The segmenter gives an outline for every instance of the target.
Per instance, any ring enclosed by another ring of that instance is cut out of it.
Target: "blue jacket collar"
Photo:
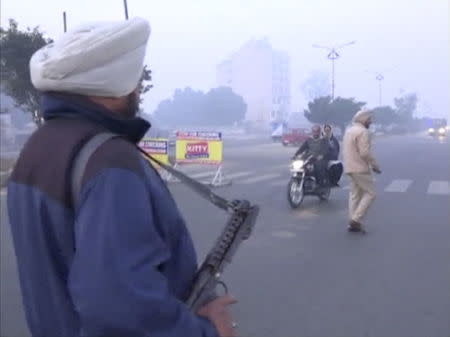
[[[98,105],[82,96],[54,93],[45,93],[42,97],[42,102],[43,116],[45,120],[57,118],[76,118],[85,119],[101,125],[110,131],[124,136],[135,143],[140,141],[151,126],[149,122],[139,117],[132,118],[128,119],[116,117],[113,113],[103,107]]]

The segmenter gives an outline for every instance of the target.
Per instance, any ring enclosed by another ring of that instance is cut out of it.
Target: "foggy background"
[[[378,83],[375,79],[375,72],[383,72],[383,104],[392,104],[392,99],[402,93],[416,92],[420,98],[416,116],[449,117],[449,32],[448,19],[449,5],[447,0],[378,0],[374,1],[348,0],[335,1],[331,0],[298,1],[282,0],[264,2],[257,0],[238,1],[234,0],[218,1],[199,0],[193,1],[146,1],[128,0],[129,17],[140,16],[149,20],[152,28],[146,61],[152,71],[154,88],[145,95],[144,108],[146,113],[152,113],[160,101],[171,96],[176,88],[190,87],[205,91],[216,86],[216,66],[251,38],[268,38],[274,49],[288,52],[291,64],[291,81],[292,111],[303,111],[307,102],[301,89],[301,85],[311,71],[331,72],[331,63],[326,57],[327,51],[313,48],[312,44],[333,46],[355,40],[357,44],[343,48],[340,52],[341,58],[336,61],[336,96],[353,97],[367,102],[369,106],[376,106],[378,101]],[[68,29],[86,21],[124,19],[123,0],[38,1],[7,0],[1,2],[1,24],[6,27],[9,17],[17,20],[20,28],[39,26],[52,38],[57,38],[63,31],[62,11],[67,11]]]

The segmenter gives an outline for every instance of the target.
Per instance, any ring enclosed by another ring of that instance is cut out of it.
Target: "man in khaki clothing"
[[[371,152],[371,138],[369,128],[372,122],[372,117],[370,111],[365,110],[361,110],[353,117],[353,125],[346,130],[343,142],[343,154],[345,173],[348,174],[351,180],[351,189],[349,199],[349,214],[350,218],[349,231],[359,232],[364,230],[362,225],[362,221],[371,205],[376,197],[373,178],[371,172],[372,171],[379,174],[381,171],[374,157]]]

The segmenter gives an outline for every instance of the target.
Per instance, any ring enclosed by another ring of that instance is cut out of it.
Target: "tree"
[[[234,93],[230,87],[220,87],[218,88],[212,89],[204,96],[203,116],[210,125],[232,125],[236,122],[242,121],[245,117],[247,105],[242,97]]]
[[[236,122],[241,121],[245,116],[247,106],[242,98],[234,93],[230,88],[223,87],[212,89],[206,94],[200,91],[195,91],[188,87],[182,90],[177,88],[172,99],[166,99],[159,104],[154,113],[154,119],[160,123],[169,126],[214,126],[231,125]]]
[[[418,99],[418,95],[414,93],[410,93],[394,99],[394,102],[396,109],[400,122],[407,124],[412,122],[417,105]]]
[[[399,118],[396,112],[392,107],[388,106],[383,106],[381,107],[377,107],[372,110],[373,115],[375,124],[381,124],[379,125],[388,126],[397,123]]]
[[[325,72],[316,70],[316,71],[311,72],[301,86],[301,90],[309,102],[317,98],[322,97],[329,95],[331,88],[330,84],[329,75]]]
[[[150,83],[152,80],[151,70],[147,68],[147,65],[144,65],[143,73],[141,82],[140,83],[140,87],[139,91],[140,95],[139,103],[140,107],[139,109],[141,113],[143,113],[143,109],[142,105],[143,101],[143,97],[152,87],[153,89],[153,84]]]
[[[344,98],[338,97],[332,101],[330,96],[316,98],[308,104],[308,109],[304,111],[304,115],[309,121],[313,123],[334,125],[340,128],[343,133],[347,125],[349,124],[353,117],[366,103],[357,101],[353,98]]]
[[[45,45],[52,42],[52,40],[44,37],[43,33],[36,27],[33,29],[28,28],[24,31],[19,30],[18,24],[14,19],[9,19],[9,29],[0,28],[0,57],[2,88],[8,96],[12,97],[17,104],[19,106],[26,111],[34,112],[39,110],[40,100],[40,93],[32,86],[29,68],[29,62],[32,55],[39,49]]]
[[[331,116],[330,108],[331,106],[331,96],[326,96],[322,97],[316,98],[314,100],[308,103],[308,109],[304,111],[304,116],[312,123],[317,123],[321,124],[325,123],[330,122]]]

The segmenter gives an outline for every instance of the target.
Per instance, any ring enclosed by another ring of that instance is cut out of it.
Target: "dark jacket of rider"
[[[319,156],[323,156],[324,158],[329,156],[331,148],[330,147],[329,140],[324,138],[317,138],[309,137],[300,147],[295,154],[294,157],[306,152],[309,155],[311,155],[317,158]]]
[[[326,137],[328,136],[323,137],[327,140],[329,147],[329,151],[327,156],[326,159],[331,160],[338,160],[340,150],[340,146],[339,142],[335,136],[333,135],[330,136],[332,137]]]

